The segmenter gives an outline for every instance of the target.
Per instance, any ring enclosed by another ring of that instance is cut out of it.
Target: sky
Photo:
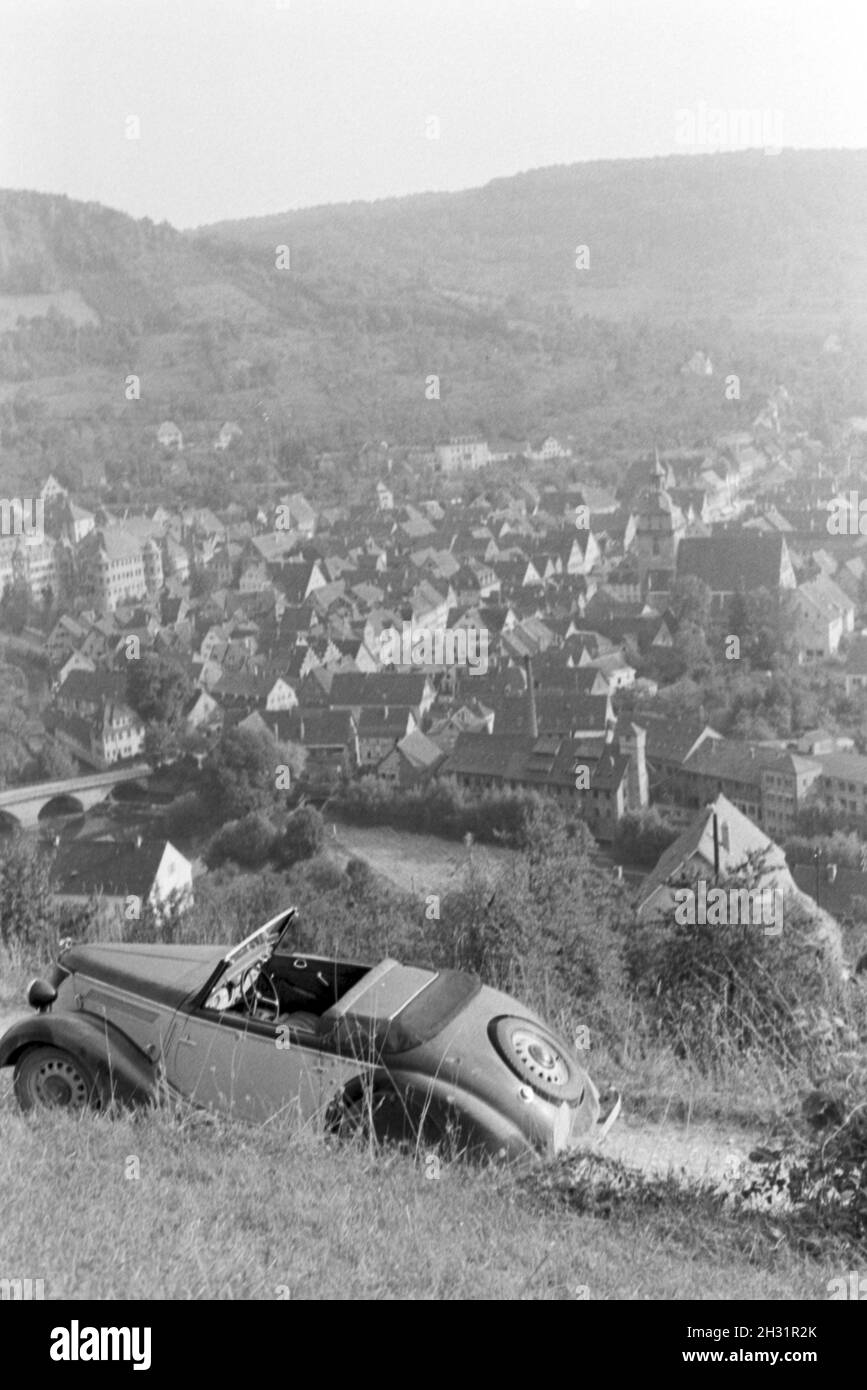
[[[60,193],[185,227],[321,204],[472,187],[529,168],[590,160],[682,154],[748,147],[867,148],[867,0],[0,0],[0,186]]]

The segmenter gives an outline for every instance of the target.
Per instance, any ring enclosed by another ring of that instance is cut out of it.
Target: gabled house
[[[751,861],[760,862],[763,870],[757,880],[757,888],[777,888],[784,893],[795,892],[795,884],[787,866],[784,852],[758,826],[720,793],[663,853],[652,870],[642,882],[639,892],[638,913],[641,918],[650,919],[670,913],[675,905],[674,890],[680,883],[687,886],[697,877],[712,881],[717,872],[724,877],[732,877],[748,866]]]
[[[388,783],[402,788],[416,785],[432,775],[445,756],[442,749],[417,728],[397,742],[394,746],[381,760],[376,768],[376,777]]]
[[[796,588],[796,576],[783,535],[741,531],[727,531],[707,537],[686,537],[681,540],[677,552],[677,579],[693,576],[703,581],[711,591],[715,606],[720,609],[739,592],[752,593],[761,588],[774,592]]]
[[[816,660],[835,655],[842,638],[854,630],[855,606],[847,594],[826,575],[822,574],[816,578],[798,586],[795,592],[795,611],[797,618],[797,642],[802,659]]]
[[[146,839],[139,835],[132,839],[116,837],[96,838],[77,838],[61,844],[50,867],[58,902],[82,904],[96,897],[116,920],[129,922],[140,916],[146,905],[158,913],[175,903],[182,908],[193,903],[192,863],[166,839]]]
[[[397,742],[417,728],[417,721],[411,708],[400,706],[384,706],[380,708],[362,708],[357,722],[358,732],[359,764],[362,769],[374,769]]]

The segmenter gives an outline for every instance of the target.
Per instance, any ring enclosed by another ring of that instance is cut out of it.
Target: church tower
[[[686,532],[686,522],[680,508],[674,504],[666,488],[669,483],[669,475],[660,460],[658,450],[655,450],[655,461],[649,485],[640,493],[634,547],[642,587],[650,573],[661,572],[673,574],[676,568],[677,549]]]

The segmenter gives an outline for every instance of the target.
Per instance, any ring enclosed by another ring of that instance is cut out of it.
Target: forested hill
[[[548,168],[499,179],[477,189],[312,209],[215,225],[206,232],[246,244],[265,255],[281,242],[291,244],[299,274],[356,279],[357,293],[382,285],[428,288],[464,298],[469,304],[537,323],[541,313],[559,305],[577,312],[616,318],[643,313],[669,318],[732,318],[741,323],[809,329],[838,315],[867,320],[867,151],[789,152],[769,156],[761,152],[601,162]],[[589,248],[589,269],[576,272],[575,247]]]
[[[867,413],[867,156],[865,152],[781,152],[610,162],[545,169],[495,181],[477,190],[312,209],[185,232],[63,197],[15,191],[0,193],[0,421],[3,461],[26,464],[63,456],[72,473],[95,458],[136,478],[151,467],[141,449],[160,419],[174,418],[191,442],[207,440],[223,419],[240,419],[248,445],[293,436],[317,449],[356,445],[367,438],[419,443],[467,430],[522,438],[543,431],[570,432],[600,460],[612,449],[646,446],[650,438],[685,444],[749,422],[756,405],[780,381],[790,388],[811,427],[836,414]],[[680,367],[699,347],[712,357],[713,377],[684,376]],[[122,387],[128,373],[141,376],[141,398],[131,412]],[[725,396],[725,377],[739,376],[740,399]],[[439,399],[430,400],[424,386],[431,375],[439,378]],[[288,247],[288,269],[275,266],[279,246]]]

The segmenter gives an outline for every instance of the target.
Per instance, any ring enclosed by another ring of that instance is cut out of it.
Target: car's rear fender
[[[0,1039],[0,1067],[16,1064],[27,1050],[43,1046],[52,1046],[68,1052],[90,1067],[98,1081],[104,1103],[114,1097],[126,1103],[145,1103],[155,1098],[157,1074],[155,1064],[112,1023],[85,1014],[57,1015],[46,1013],[25,1019],[14,1025]]]
[[[342,1094],[345,1101],[356,1102],[368,1095],[373,1097],[382,1092],[394,1092],[400,1096],[413,1123],[419,1123],[429,1114],[439,1129],[448,1124],[454,1126],[459,1147],[479,1156],[515,1159],[537,1152],[536,1146],[520,1125],[482,1099],[443,1079],[412,1070],[379,1068],[350,1082]]]

